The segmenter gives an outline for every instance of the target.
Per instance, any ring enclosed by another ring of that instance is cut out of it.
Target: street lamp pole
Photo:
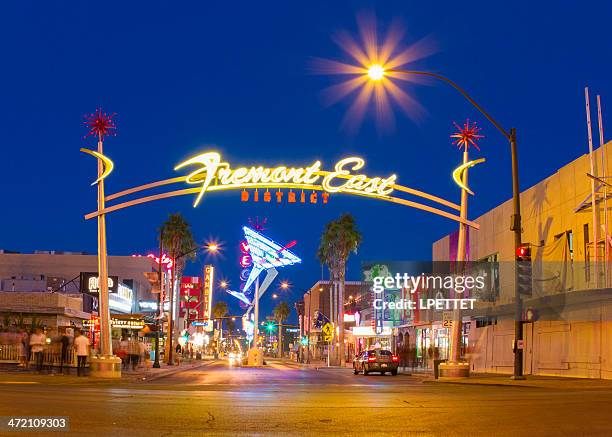
[[[159,255],[158,272],[159,290],[157,302],[156,332],[155,338],[156,342],[155,347],[154,361],[153,368],[160,368],[159,355],[160,357],[160,319],[163,315],[163,309],[162,292],[163,288],[162,273],[163,242],[163,226],[160,230],[160,238]]]
[[[175,274],[177,266],[177,261],[181,258],[191,254],[202,248],[196,245],[194,248],[173,258],[173,262],[171,274],[170,295],[170,302],[168,328],[168,343],[169,347],[168,350],[167,365],[173,365],[173,348],[174,326],[175,321],[174,312],[174,304],[175,282],[176,277]],[[209,244],[209,251],[216,252],[218,248],[216,244],[214,246]],[[160,255],[160,265],[161,263],[161,253]]]
[[[100,351],[102,356],[107,358],[112,356],[111,329],[109,302],[108,277],[107,247],[106,240],[106,229],[105,214],[98,215],[98,276],[99,298],[100,324]],[[104,165],[102,160],[98,158],[98,210],[101,211],[105,209],[105,201],[104,178],[101,177],[104,171]],[[103,141],[101,133],[98,137],[98,153],[103,156]]]
[[[511,218],[511,225],[510,230],[514,232],[514,239],[515,251],[522,245],[521,236],[522,228],[521,224],[520,203],[516,130],[514,127],[508,132],[488,113],[462,88],[453,81],[444,76],[431,72],[411,70],[391,69],[385,71],[403,74],[425,76],[434,78],[445,82],[451,86],[456,90],[467,100],[486,118],[495,126],[510,143],[512,172],[513,208],[513,214]],[[516,264],[515,267],[515,279],[514,284],[515,290],[515,336],[514,359],[514,366],[513,379],[523,379],[523,350],[518,348],[519,340],[523,339],[522,324],[522,306],[521,297],[519,291]],[[460,347],[458,343],[455,347]]]

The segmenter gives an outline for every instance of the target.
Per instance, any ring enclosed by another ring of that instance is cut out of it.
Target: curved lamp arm
[[[418,75],[432,77],[447,83],[457,90],[461,94],[475,107],[511,142],[512,136],[494,119],[462,88],[453,81],[444,76],[435,73],[422,71],[390,69],[389,72],[393,72],[403,74]]]

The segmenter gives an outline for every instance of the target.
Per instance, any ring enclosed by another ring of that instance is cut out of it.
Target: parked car
[[[366,350],[368,351],[363,351],[354,358],[353,363],[354,375],[362,371],[365,376],[371,372],[380,372],[383,376],[386,372],[390,372],[394,377],[397,373],[399,362],[399,356],[393,355],[391,351],[387,350]]]

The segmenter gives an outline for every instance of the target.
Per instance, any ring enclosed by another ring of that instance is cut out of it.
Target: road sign
[[[453,319],[453,312],[449,311],[444,311],[443,314],[443,328],[450,328],[452,327]]]
[[[333,326],[332,324],[328,322],[323,325],[322,330],[322,336],[324,341],[331,341],[333,337]]]

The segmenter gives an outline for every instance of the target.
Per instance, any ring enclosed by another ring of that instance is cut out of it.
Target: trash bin
[[[447,361],[448,360],[438,359],[434,359],[434,369],[433,367],[434,375],[434,379],[438,379],[439,377],[439,367],[440,363],[443,363]]]

